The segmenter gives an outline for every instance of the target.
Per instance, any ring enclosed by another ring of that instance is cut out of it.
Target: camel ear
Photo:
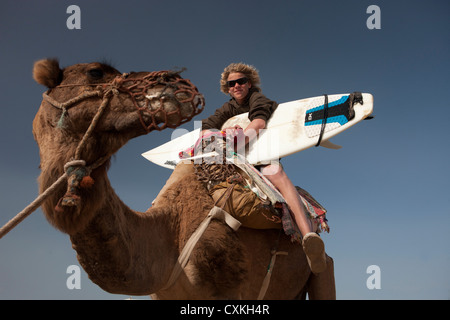
[[[45,59],[34,62],[33,77],[36,82],[49,88],[53,88],[57,86],[62,80],[62,71],[59,66],[59,63],[57,59]]]

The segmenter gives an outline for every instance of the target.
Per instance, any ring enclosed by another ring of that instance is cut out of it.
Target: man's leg
[[[315,273],[319,273],[326,269],[326,260],[324,246],[322,239],[317,234],[313,232],[311,222],[305,214],[305,208],[295,187],[280,165],[274,165],[272,164],[261,168],[262,174],[271,181],[271,182],[280,192],[286,201],[290,209],[294,215],[295,221],[298,226],[303,237],[303,247],[312,271]]]

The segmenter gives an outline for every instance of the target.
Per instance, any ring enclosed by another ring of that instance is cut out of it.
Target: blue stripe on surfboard
[[[337,105],[344,103],[348,98],[348,95],[344,96],[343,96],[339,99],[335,101],[331,102],[328,104],[328,108],[330,108]],[[310,113],[321,110],[324,108],[324,105],[323,105],[307,110],[306,112],[307,114]]]
[[[337,122],[341,125],[343,125],[348,122],[347,118],[343,115],[339,115],[341,116],[337,116],[328,118],[327,119],[326,123],[328,124],[330,123]],[[322,124],[323,120],[324,119],[321,119],[319,120],[307,122],[306,121],[305,126],[309,126]]]

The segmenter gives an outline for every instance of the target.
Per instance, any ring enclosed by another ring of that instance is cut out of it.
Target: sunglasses
[[[248,82],[248,78],[244,77],[242,78],[240,78],[235,80],[227,81],[227,84],[229,88],[233,88],[236,84],[236,83],[240,85],[246,84]]]

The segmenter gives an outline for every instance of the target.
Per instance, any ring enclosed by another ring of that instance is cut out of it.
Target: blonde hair
[[[232,63],[227,66],[224,70],[221,75],[220,84],[220,88],[223,93],[228,94],[229,92],[229,88],[227,82],[228,76],[232,73],[241,73],[245,75],[249,80],[253,88],[260,90],[259,86],[260,84],[260,79],[258,71],[254,66],[242,63]]]

